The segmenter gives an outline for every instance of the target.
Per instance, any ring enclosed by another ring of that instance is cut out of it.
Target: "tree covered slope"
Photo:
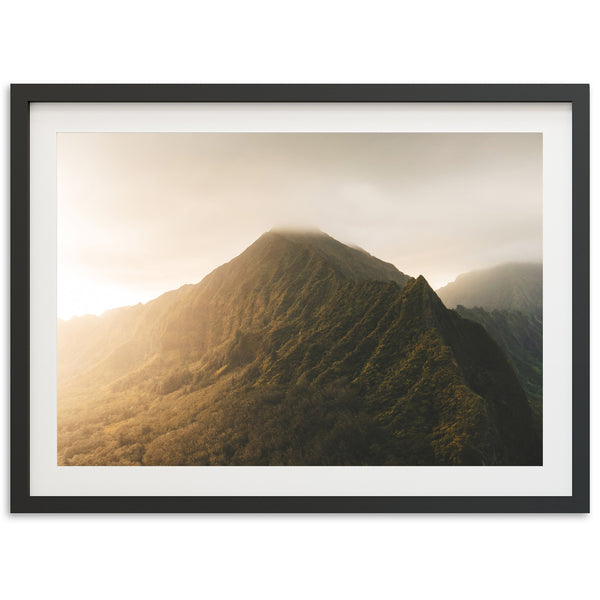
[[[542,320],[532,313],[524,313],[519,311],[497,310],[487,311],[481,308],[474,308],[468,309],[460,304],[455,310],[463,317],[477,322],[484,326],[487,331],[506,353],[517,374],[537,416],[541,421],[543,379],[542,375],[543,359],[543,329]]]
[[[541,446],[527,398],[504,352],[480,325],[446,308],[422,276],[414,279],[362,251],[344,245],[322,233],[272,232],[265,234],[238,257],[215,270],[201,282],[168,293],[146,304],[59,324],[58,463],[68,465],[489,465],[541,464]]]
[[[449,308],[455,308],[460,315],[481,324],[506,353],[527,395],[533,410],[538,436],[541,437],[542,422],[543,368],[542,265],[530,263],[513,263],[461,275],[452,283],[438,290],[438,294]]]

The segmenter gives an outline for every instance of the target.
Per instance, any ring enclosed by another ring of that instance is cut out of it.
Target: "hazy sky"
[[[357,245],[413,276],[423,274],[435,289],[463,272],[504,262],[542,260],[542,134],[533,133],[442,133],[438,134],[370,133],[193,133],[59,133],[58,138],[58,315],[63,318],[146,301],[186,283],[198,282],[213,269],[237,255],[265,231],[278,226],[317,227],[343,242]]]

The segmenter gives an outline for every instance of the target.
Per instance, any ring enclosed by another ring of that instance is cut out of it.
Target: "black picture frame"
[[[413,85],[395,84],[275,85],[115,84],[16,84],[11,87],[11,475],[11,512],[26,513],[140,512],[265,513],[301,512],[306,513],[386,513],[409,512],[427,513],[502,512],[578,513],[589,512],[589,86],[585,84],[533,84]],[[572,495],[552,497],[481,496],[381,497],[374,496],[280,497],[239,497],[112,496],[108,497],[72,496],[43,497],[30,495],[30,378],[36,376],[30,370],[30,104],[37,102],[53,103],[194,102],[346,103],[351,102],[388,103],[530,103],[571,103],[572,110]]]

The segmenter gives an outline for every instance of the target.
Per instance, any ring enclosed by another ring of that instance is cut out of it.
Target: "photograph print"
[[[502,466],[542,465],[542,133],[57,133],[57,378],[57,466]]]

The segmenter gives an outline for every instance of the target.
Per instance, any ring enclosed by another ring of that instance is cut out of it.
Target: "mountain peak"
[[[309,244],[322,242],[326,240],[336,240],[318,228],[311,228],[285,227],[279,226],[271,229],[260,236],[255,242],[274,242],[278,240],[285,240],[289,242]]]
[[[277,227],[265,233],[235,260],[242,259],[249,265],[253,262],[278,261],[287,260],[291,257],[299,258],[302,253],[306,260],[316,259],[346,279],[354,281],[394,281],[402,286],[412,279],[398,270],[395,266],[371,255],[367,251],[346,245],[317,228],[302,229]]]
[[[291,238],[326,237],[331,237],[316,227],[304,227],[282,226],[275,226],[263,235],[267,236],[272,235],[278,235]]]

